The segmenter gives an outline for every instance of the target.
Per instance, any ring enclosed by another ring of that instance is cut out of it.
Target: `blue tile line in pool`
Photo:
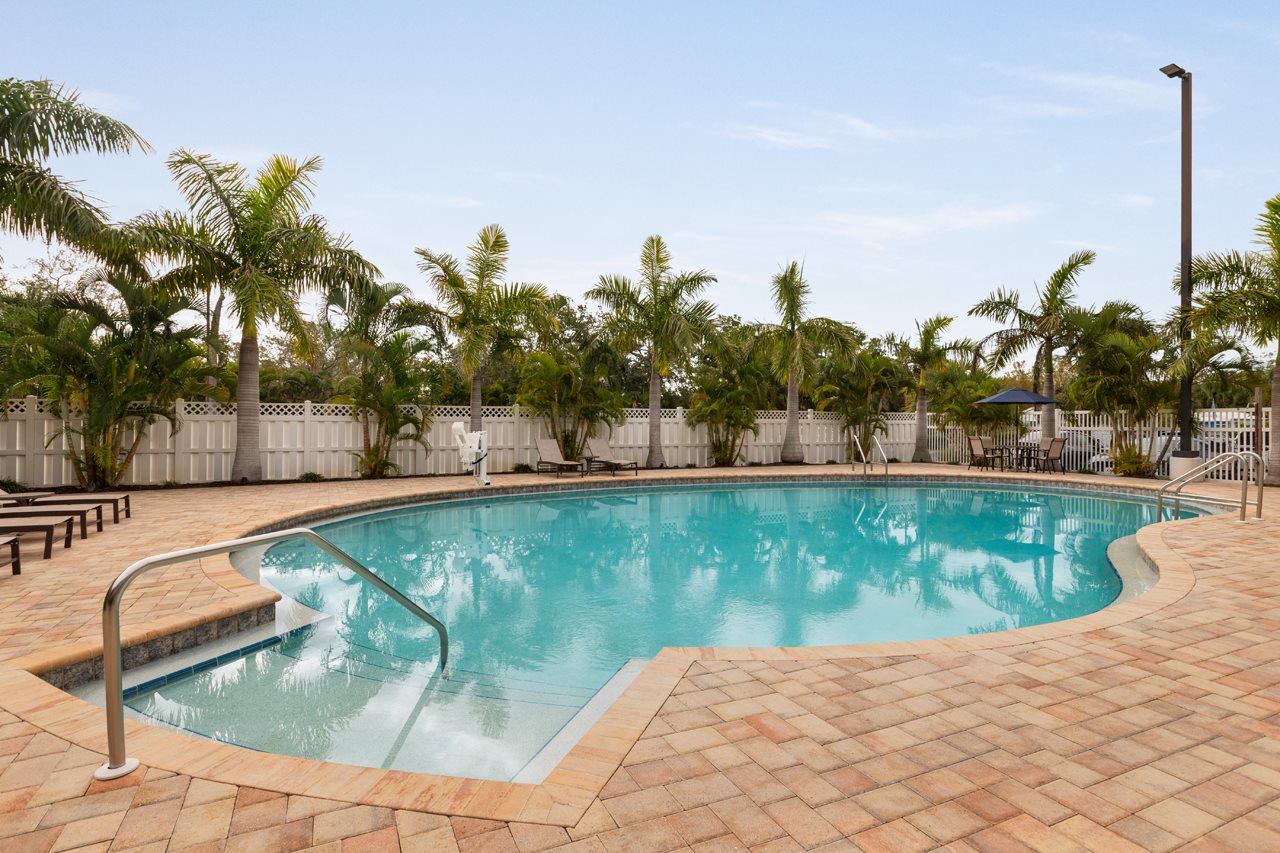
[[[316,622],[293,629],[282,634],[266,638],[190,666],[179,669],[154,679],[124,689],[123,698],[126,702],[142,693],[157,689],[175,681],[230,662],[254,652],[283,642],[294,637],[309,633],[314,630]]]

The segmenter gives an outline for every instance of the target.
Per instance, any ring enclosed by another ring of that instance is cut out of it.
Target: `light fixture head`
[[[1185,77],[1188,73],[1186,70],[1175,64],[1170,64],[1159,69],[1163,73],[1170,78],[1178,78]]]

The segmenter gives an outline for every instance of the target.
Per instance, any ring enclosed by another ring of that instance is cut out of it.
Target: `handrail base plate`
[[[105,763],[94,771],[94,779],[101,781],[106,781],[122,777],[128,775],[138,769],[140,765],[139,760],[135,758],[126,758],[124,763],[121,766],[114,768]]]

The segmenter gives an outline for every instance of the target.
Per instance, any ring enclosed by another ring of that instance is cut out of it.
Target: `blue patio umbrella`
[[[977,404],[1039,405],[1060,402],[1058,401],[1025,389],[1017,388],[1011,388],[990,397],[979,400]]]

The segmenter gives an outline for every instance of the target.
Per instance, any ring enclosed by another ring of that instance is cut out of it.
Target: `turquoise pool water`
[[[312,628],[192,674],[134,690],[127,703],[144,716],[221,740],[280,753],[366,765],[510,780],[629,659],[651,657],[664,646],[754,646],[821,645],[965,635],[1066,619],[1096,611],[1115,599],[1122,584],[1105,556],[1108,543],[1156,520],[1151,503],[1094,493],[940,485],[805,484],[600,490],[470,500],[406,508],[319,525],[315,528],[448,624],[452,643],[450,671],[443,679],[436,670],[437,636],[412,615],[304,542],[276,545],[263,558],[262,581],[329,617]]]

